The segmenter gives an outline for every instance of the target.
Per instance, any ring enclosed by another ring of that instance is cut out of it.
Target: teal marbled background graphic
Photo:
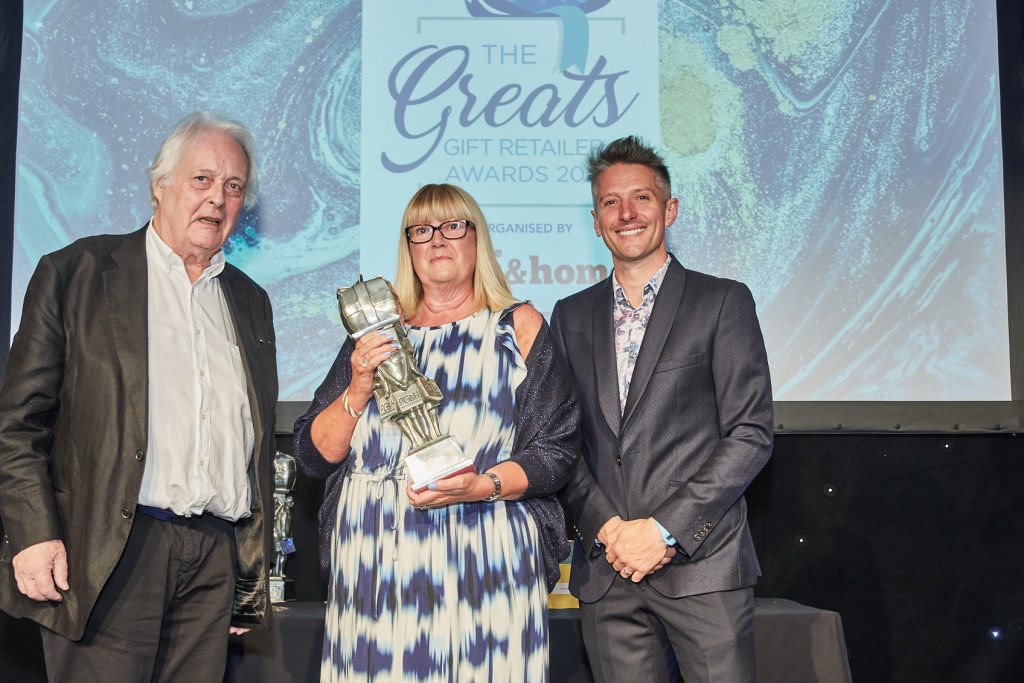
[[[1001,163],[994,6],[991,0],[881,1],[734,0],[730,2],[661,1],[659,11],[660,131],[637,131],[659,142],[671,169],[682,212],[669,234],[670,248],[688,267],[745,281],[758,301],[778,400],[999,400],[1009,398]],[[12,316],[17,320],[27,279],[40,255],[88,234],[137,230],[151,215],[145,172],[160,141],[182,114],[209,108],[246,123],[261,146],[262,195],[255,211],[243,215],[227,256],[267,288],[275,304],[282,400],[308,400],[343,338],[333,291],[358,277],[359,231],[395,228],[360,223],[360,101],[364,95],[361,82],[361,2],[290,0],[196,0],[172,2],[29,2],[25,4]]]

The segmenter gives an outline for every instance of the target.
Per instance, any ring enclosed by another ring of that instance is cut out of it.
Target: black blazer
[[[616,575],[595,539],[605,521],[617,515],[626,520],[654,517],[676,538],[678,553],[671,563],[648,578],[651,585],[666,596],[677,597],[750,586],[761,575],[746,518],[745,489],[767,461],[773,448],[773,407],[768,364],[752,296],[743,284],[686,270],[673,258],[656,300],[634,370],[624,412],[621,416],[612,324],[613,286],[611,277],[555,304],[551,327],[571,369],[583,408],[584,455],[561,497],[577,533],[569,589],[584,602],[592,602],[604,595]]]
[[[5,536],[0,553],[0,608],[15,617],[27,617],[73,640],[80,639],[97,597],[123,552],[135,515],[147,448],[148,373],[146,228],[130,234],[89,237],[42,258],[28,286],[20,329],[13,340],[0,400],[0,507]],[[270,610],[266,559],[272,557],[273,432],[277,395],[276,356],[271,306],[266,292],[239,270],[227,264],[219,277],[233,319],[247,380],[256,447],[249,473],[252,492],[251,516],[236,523],[237,579],[232,624],[242,626],[269,624]],[[63,539],[68,555],[70,589],[61,603],[36,603],[18,592],[10,559],[24,548],[51,539]]]

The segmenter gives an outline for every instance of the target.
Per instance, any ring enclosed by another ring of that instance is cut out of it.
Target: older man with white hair
[[[13,341],[0,398],[0,511],[5,535],[0,554],[0,609],[41,623],[48,676],[53,681],[223,680],[229,633],[270,624],[267,570],[272,545],[272,444],[277,383],[272,310],[266,291],[225,260],[222,250],[242,210],[255,204],[257,177],[254,139],[242,125],[201,111],[185,117],[163,143],[149,172],[153,219],[131,234],[89,236],[42,258],[28,286],[20,328]]]

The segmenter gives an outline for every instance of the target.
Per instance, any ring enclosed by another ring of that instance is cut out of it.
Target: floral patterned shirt
[[[613,285],[614,297],[613,320],[617,372],[619,377],[620,413],[624,413],[624,409],[633,372],[654,303],[672,258],[670,254],[665,262],[643,288],[643,299],[639,306],[634,308],[630,303],[623,289],[613,274]]]

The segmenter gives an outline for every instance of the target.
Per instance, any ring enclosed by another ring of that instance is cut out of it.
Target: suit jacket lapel
[[[656,366],[669,339],[669,334],[675,322],[683,291],[685,280],[685,270],[673,257],[658,293],[643,339],[631,380],[622,420],[623,427],[628,423],[636,406],[643,394]]]
[[[606,421],[614,434],[618,436],[621,423],[621,414],[614,342],[613,315],[613,287],[611,277],[606,280],[592,312],[593,325],[592,329],[594,353],[594,364],[599,403]]]
[[[145,438],[148,432],[147,420],[148,402],[148,275],[146,252],[146,227],[128,236],[110,255],[117,267],[104,271],[102,275],[107,311],[111,324],[111,336],[122,370],[127,396],[132,397],[122,408],[127,412],[126,423],[134,426],[141,437]]]

